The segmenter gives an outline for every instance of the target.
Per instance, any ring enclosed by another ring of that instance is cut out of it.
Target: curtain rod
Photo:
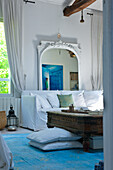
[[[35,3],[35,1],[23,0],[25,3]]]

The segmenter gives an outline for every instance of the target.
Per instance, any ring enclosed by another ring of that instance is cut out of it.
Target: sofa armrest
[[[36,108],[36,96],[30,96],[28,95],[24,96],[24,94],[21,98],[21,103],[22,117],[22,121],[21,119],[22,124],[20,124],[24,127],[32,129],[35,129],[35,123],[36,111],[37,113]]]

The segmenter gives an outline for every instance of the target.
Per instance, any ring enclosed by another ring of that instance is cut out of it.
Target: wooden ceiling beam
[[[73,14],[82,10],[86,8],[90,5],[96,1],[97,0],[77,0],[70,6],[65,7],[63,11],[65,17],[66,15],[67,17]]]

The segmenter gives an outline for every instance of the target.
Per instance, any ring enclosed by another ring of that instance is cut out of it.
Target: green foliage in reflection
[[[9,78],[9,67],[7,53],[6,43],[5,38],[4,29],[3,22],[0,22],[0,78]],[[0,93],[9,93],[9,83],[11,82],[5,81],[0,81]]]

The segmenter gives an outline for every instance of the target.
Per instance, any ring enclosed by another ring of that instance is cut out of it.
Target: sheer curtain
[[[91,17],[91,78],[92,90],[99,90],[103,89],[103,61],[102,54],[103,38],[103,14],[102,12],[94,11],[92,16]]]
[[[21,92],[24,88],[24,80],[23,69],[22,52],[22,11],[23,13],[22,6],[22,0],[1,0],[2,4],[2,8],[3,18],[5,30],[6,42],[7,46],[8,58],[11,74],[12,80],[17,91]]]

